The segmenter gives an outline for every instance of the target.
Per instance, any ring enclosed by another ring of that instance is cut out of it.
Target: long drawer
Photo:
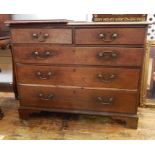
[[[26,84],[34,84],[55,85],[73,86],[88,87],[99,87],[112,88],[133,89],[137,89],[138,85],[140,69],[115,68],[95,67],[72,67],[66,66],[68,67],[52,66],[41,66],[27,65],[17,64],[17,76],[19,83]]]
[[[54,109],[55,108],[62,109],[83,110],[91,111],[112,112],[133,113],[137,112],[136,111],[137,98],[138,96],[137,92],[117,91],[101,90],[89,89],[67,88],[46,87],[42,87],[34,86],[33,87],[27,86],[19,86],[20,97],[21,101],[21,106],[27,106],[31,107],[50,108]]]
[[[49,29],[45,28],[41,29],[37,28],[33,29],[34,28],[24,28],[22,29],[12,29],[11,33],[12,37],[13,44],[14,43],[45,43],[62,44],[71,44],[72,42],[72,29],[64,29],[60,28],[58,29],[54,28]]]
[[[75,30],[75,43],[78,44],[134,44],[144,44],[144,40],[146,31],[145,28],[132,28],[120,27],[110,28],[104,27],[106,28],[79,28]]]
[[[115,47],[66,47],[46,45],[46,46],[37,45],[33,45],[29,46],[28,45],[24,46],[14,46],[13,49],[13,54],[15,62],[24,63],[37,63],[58,64],[72,64],[93,65],[103,65],[122,66],[141,66],[142,62],[144,49],[142,48],[135,48]]]

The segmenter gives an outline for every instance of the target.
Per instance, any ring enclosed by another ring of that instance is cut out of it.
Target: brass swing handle
[[[105,33],[100,33],[99,36],[99,38],[103,40],[105,42],[111,42],[118,38],[119,34],[118,36],[118,33],[107,34]]]
[[[110,82],[116,79],[117,75],[116,74],[104,73],[106,74],[100,73],[98,75],[97,73],[97,78],[103,82]]]
[[[99,96],[98,98],[97,96],[97,100],[100,104],[107,105],[112,104],[114,100],[114,98],[112,97],[103,97]]]
[[[43,52],[34,51],[33,53],[32,51],[32,55],[37,59],[47,59],[49,57],[54,55],[54,52],[47,51]]]
[[[48,95],[41,93],[38,94],[38,95],[41,101],[42,100],[47,100],[45,101],[52,100],[54,98],[54,94],[46,94]]]
[[[118,58],[119,55],[117,51],[102,51],[104,52],[100,52],[97,54],[98,58],[101,58],[106,60],[110,59],[114,59]]]
[[[48,72],[47,74],[45,73],[37,72],[36,74],[38,78],[39,76],[39,79],[45,80],[50,79],[50,77],[54,75],[52,72]]]
[[[38,39],[39,42],[44,42],[49,38],[49,34],[48,33],[44,33],[40,32],[41,33],[32,33],[32,38],[34,39]]]

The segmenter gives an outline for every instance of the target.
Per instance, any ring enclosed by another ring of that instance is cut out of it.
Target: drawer
[[[133,28],[120,27],[116,28],[80,28],[75,30],[75,43],[78,44],[144,44],[144,40],[146,32],[145,28]]]
[[[36,84],[57,85],[70,86],[91,87],[97,87],[112,88],[133,89],[137,89],[138,87],[139,76],[140,70],[138,69],[117,68],[113,68],[95,67],[68,67],[46,66],[42,66],[24,65],[18,64],[17,67],[17,74],[19,83],[26,84]]]
[[[44,87],[32,86],[34,87],[26,86],[19,86],[20,98],[20,102],[21,106],[34,107],[42,108],[61,109],[82,110],[91,111],[112,112],[133,113],[137,112],[136,111],[136,107],[138,96],[139,95],[135,92],[125,91],[116,91],[104,90],[88,89],[68,88],[48,87]]]
[[[13,43],[45,43],[62,44],[71,44],[72,42],[72,30],[70,29],[39,29],[37,28],[33,29],[29,28],[31,29],[24,28],[26,29],[12,29],[11,32],[12,39]]]
[[[123,66],[141,66],[144,52],[144,48],[130,48],[110,47],[67,47],[55,46],[45,45],[47,46],[32,45],[31,47],[27,46],[14,46],[13,49],[13,54],[15,61],[15,62],[24,63],[38,63],[59,64],[73,64],[92,65],[102,65]]]

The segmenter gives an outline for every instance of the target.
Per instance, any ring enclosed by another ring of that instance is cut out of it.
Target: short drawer
[[[21,106],[34,107],[42,108],[61,109],[84,110],[89,111],[112,112],[132,113],[136,113],[136,108],[138,96],[137,92],[123,91],[117,91],[89,89],[67,88],[46,87],[42,87],[34,86],[33,87],[27,86],[19,86],[20,98],[20,104]]]
[[[146,32],[145,28],[130,28],[122,27],[112,28],[108,28],[104,27],[106,28],[80,28],[75,30],[75,43],[78,44],[144,44],[144,40]]]
[[[41,66],[25,65],[17,64],[17,74],[19,83],[24,84],[36,84],[55,85],[72,86],[89,87],[112,88],[133,89],[137,89],[138,87],[139,76],[140,70],[138,69],[117,68],[94,67],[69,67],[45,66]]]
[[[11,32],[12,39],[13,43],[45,43],[62,44],[71,44],[72,42],[72,30],[70,29],[40,29],[36,28],[34,29],[28,28],[30,29],[27,28],[23,29],[12,29]]]
[[[103,65],[122,66],[141,66],[144,52],[144,48],[135,48],[115,47],[69,47],[53,46],[47,45],[45,46],[35,45],[30,46],[13,46],[13,54],[15,62],[24,63],[37,63],[58,64],[72,64],[93,65]]]

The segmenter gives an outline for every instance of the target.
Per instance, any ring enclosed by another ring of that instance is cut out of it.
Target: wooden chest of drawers
[[[110,116],[115,119],[120,119],[126,122],[127,127],[133,128],[137,128],[138,119],[137,114],[137,108],[139,104],[140,96],[140,87],[141,75],[145,45],[145,41],[147,29],[147,23],[98,23],[53,23],[49,21],[13,21],[10,22],[12,42],[12,51],[14,66],[14,75],[16,78],[16,85],[20,103],[19,112],[21,118],[26,119],[32,112],[45,110],[50,111],[88,114],[103,115]]]

